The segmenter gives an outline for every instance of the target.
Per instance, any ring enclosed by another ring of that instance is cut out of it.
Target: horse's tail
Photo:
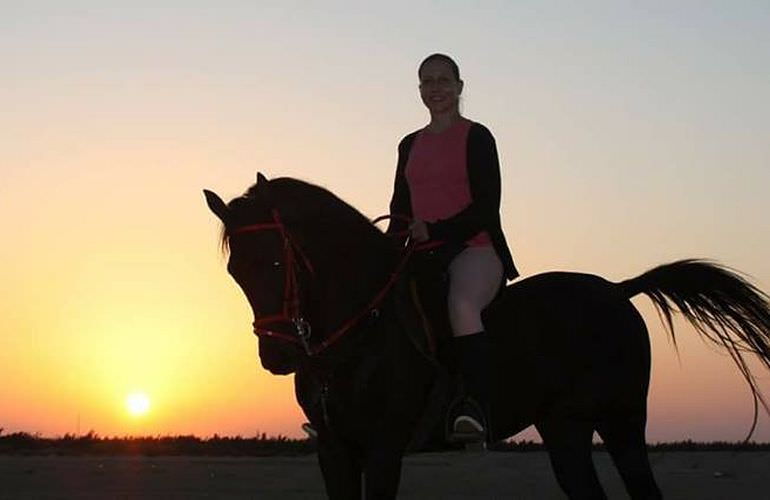
[[[749,434],[750,438],[756,425],[757,401],[770,413],[770,407],[762,395],[744,357],[744,353],[754,353],[770,371],[770,304],[768,296],[733,270],[704,260],[687,259],[656,267],[635,278],[617,284],[628,298],[643,292],[652,300],[665,324],[675,346],[676,342],[672,319],[672,311],[680,311],[703,337],[727,350],[751,388],[755,406],[754,424]]]

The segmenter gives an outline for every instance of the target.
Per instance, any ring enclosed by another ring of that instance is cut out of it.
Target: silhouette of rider
[[[460,114],[459,106],[463,85],[457,64],[446,54],[432,54],[423,60],[418,69],[419,88],[422,101],[430,113],[430,122],[424,127],[403,137],[398,148],[398,159],[390,212],[393,217],[386,232],[394,236],[407,233],[417,243],[440,242],[454,249],[445,269],[449,280],[448,309],[459,372],[463,380],[467,397],[458,408],[453,423],[454,439],[469,441],[483,439],[489,429],[486,417],[490,386],[489,342],[481,320],[481,312],[494,298],[506,279],[513,279],[518,275],[502,230],[499,213],[501,184],[499,163],[494,137],[485,126],[467,119]],[[401,216],[406,216],[413,221],[408,225]]]

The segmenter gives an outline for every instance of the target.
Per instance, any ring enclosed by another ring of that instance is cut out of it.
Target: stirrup
[[[317,439],[318,435],[317,430],[310,423],[306,422],[301,425],[302,430],[308,435],[308,438],[313,439]]]
[[[484,413],[476,402],[471,399],[467,399],[459,403],[466,407],[457,413],[452,423],[451,433],[448,437],[451,442],[472,443],[485,442],[487,435],[487,426]]]
[[[482,435],[485,434],[485,429],[482,423],[481,423],[476,419],[468,415],[459,415],[454,422],[453,429],[455,434],[478,434]]]
[[[468,443],[475,442],[484,442],[486,437],[486,430],[482,424],[476,419],[467,415],[460,415],[454,420],[452,432],[449,440],[456,442]]]

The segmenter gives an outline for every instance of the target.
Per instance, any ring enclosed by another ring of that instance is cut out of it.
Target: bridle
[[[253,330],[256,335],[278,338],[285,341],[302,344],[306,351],[310,351],[311,326],[302,315],[300,309],[300,294],[298,278],[301,263],[312,276],[315,272],[312,265],[285,227],[277,210],[273,209],[271,214],[273,221],[268,223],[263,223],[241,226],[230,231],[231,235],[272,230],[278,231],[283,242],[284,284],[284,293],[281,312],[267,316],[258,318],[253,323]],[[290,324],[296,335],[283,333],[269,326],[280,324]]]
[[[284,292],[282,312],[255,319],[253,323],[253,333],[259,337],[265,336],[300,345],[308,356],[316,356],[337,342],[366,316],[377,316],[379,312],[378,308],[403,271],[412,253],[417,249],[425,249],[426,245],[417,245],[410,243],[405,247],[403,255],[383,287],[364,308],[315,346],[311,344],[312,328],[300,310],[300,290],[298,276],[302,266],[314,278],[315,272],[312,264],[285,226],[277,209],[271,210],[272,222],[240,226],[228,232],[233,235],[270,230],[278,231],[283,242],[284,276]],[[275,330],[276,325],[289,325],[290,334]],[[375,219],[373,223],[389,218],[394,218],[400,216],[383,216]]]

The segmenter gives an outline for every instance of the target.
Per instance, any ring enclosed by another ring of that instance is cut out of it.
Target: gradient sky
[[[302,417],[293,399],[292,378],[269,376],[258,364],[248,305],[226,272],[218,244],[219,223],[207,208],[200,190],[208,187],[228,199],[244,192],[259,170],[269,176],[293,176],[326,186],[371,217],[387,212],[399,138],[427,122],[417,91],[416,66],[425,55],[440,50],[456,57],[465,81],[464,114],[489,126],[497,138],[503,169],[503,221],[515,258],[524,276],[555,269],[587,271],[620,281],[667,261],[689,257],[710,257],[749,274],[762,289],[770,290],[770,9],[767,1],[545,2],[316,2],[187,2],[19,2],[3,6],[0,27],[0,375],[0,428],[55,435],[92,429],[101,434],[299,434]],[[749,392],[729,358],[701,342],[690,328],[679,322],[679,358],[647,298],[633,299],[646,318],[654,347],[648,440],[739,440],[749,429],[752,409]],[[124,408],[125,395],[138,389],[149,394],[153,408],[144,418],[131,417]],[[770,441],[770,420],[763,415],[755,439]],[[770,374],[758,371],[761,386],[770,394]]]

